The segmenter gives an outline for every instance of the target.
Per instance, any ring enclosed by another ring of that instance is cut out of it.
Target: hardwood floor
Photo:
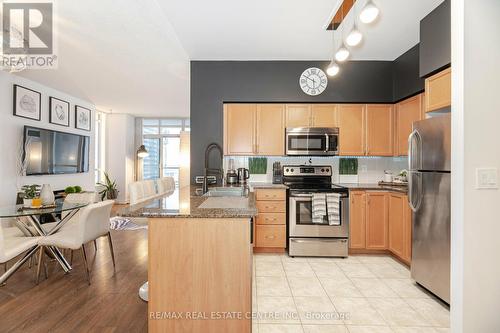
[[[41,273],[41,280],[38,286],[34,284],[36,266],[29,269],[27,263],[0,288],[0,331],[7,332],[147,332],[147,304],[138,298],[138,289],[147,279],[147,230],[137,230],[135,231],[112,231],[112,235],[116,261],[116,273],[113,272],[113,265],[106,237],[98,239],[98,249],[96,254],[93,244],[89,243],[87,248],[91,271],[91,286],[87,284],[83,261],[80,252],[75,250],[72,273],[66,275],[56,262],[48,262],[49,274],[48,280]]]

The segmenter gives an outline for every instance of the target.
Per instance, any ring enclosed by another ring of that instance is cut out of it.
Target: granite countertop
[[[249,218],[257,215],[257,209],[255,203],[255,196],[253,192],[248,191],[246,197],[204,197],[196,194],[196,190],[197,186],[192,185],[188,185],[175,190],[165,195],[165,196],[134,205],[127,206],[116,212],[118,216],[128,217],[165,218]],[[208,208],[199,207],[203,205]]]
[[[289,187],[283,184],[277,184],[262,182],[252,182],[250,183],[249,184],[249,188],[250,186],[251,190],[256,189],[286,189]]]
[[[396,186],[386,185],[381,185],[377,183],[339,183],[336,185],[339,185],[347,188],[351,190],[381,190],[397,192],[406,194],[408,191],[408,186],[400,186],[394,185]]]

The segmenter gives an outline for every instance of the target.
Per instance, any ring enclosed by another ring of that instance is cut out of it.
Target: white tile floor
[[[291,258],[286,255],[259,254],[254,256],[253,310],[257,315],[253,322],[253,332],[264,333],[284,332],[325,333],[384,333],[395,332],[400,333],[449,332],[449,310],[441,302],[418,286],[410,277],[409,269],[388,256],[351,256],[347,259],[333,258]]]

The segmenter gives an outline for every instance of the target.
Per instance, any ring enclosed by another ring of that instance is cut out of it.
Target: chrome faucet
[[[219,175],[221,180],[221,186],[225,185],[224,184],[223,158],[223,151],[219,144],[215,143],[210,143],[207,147],[205,151],[205,166],[204,171],[203,186],[202,190],[204,195],[208,190],[208,175]],[[212,149],[217,149],[219,152],[221,160],[221,165],[219,169],[213,168],[209,168],[209,156]]]

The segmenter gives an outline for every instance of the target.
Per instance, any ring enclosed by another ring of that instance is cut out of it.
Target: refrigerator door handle
[[[409,136],[408,139],[408,145],[409,149],[408,154],[408,158],[409,170],[418,170],[420,166],[421,160],[421,141],[419,132],[417,130],[413,130]],[[417,165],[415,167],[414,165],[416,161]]]
[[[422,177],[421,173],[417,172],[410,172],[408,180],[409,182],[409,192],[408,199],[409,205],[411,209],[413,212],[417,212],[421,205],[422,201]],[[415,183],[413,179],[414,175],[415,176],[417,177],[417,181]],[[414,198],[414,194],[415,192],[415,196]],[[416,198],[416,203],[415,201]]]

